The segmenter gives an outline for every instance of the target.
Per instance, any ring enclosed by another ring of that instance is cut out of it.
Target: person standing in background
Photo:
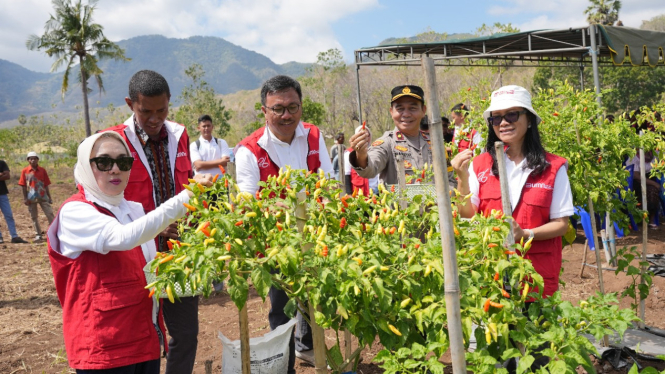
[[[458,148],[458,153],[470,148],[473,145],[477,145],[481,142],[482,138],[480,133],[474,129],[473,130],[467,122],[468,108],[462,103],[457,103],[451,110],[451,118],[454,125],[453,142]]]
[[[212,122],[212,118],[206,114],[199,117],[198,122],[198,129],[201,135],[198,140],[190,144],[190,152],[192,165],[196,174],[203,173],[207,173],[214,176],[220,174],[219,166],[225,167],[230,160],[230,156],[231,152],[225,140],[213,137],[214,126]]]
[[[39,158],[36,152],[28,152],[27,157],[29,165],[22,170],[18,184],[22,187],[24,200],[24,204],[28,207],[35,231],[36,235],[34,240],[38,241],[42,240],[44,234],[38,222],[38,214],[37,205],[40,205],[50,225],[54,219],[54,214],[51,206],[52,202],[49,187],[51,183],[48,174],[44,168],[39,166]]]
[[[6,181],[10,179],[10,169],[4,160],[0,160],[0,208],[6,221],[11,238],[11,243],[20,244],[24,244],[28,242],[19,237],[16,231],[15,223],[8,196],[8,191]],[[4,243],[4,240],[0,231],[0,244]]]

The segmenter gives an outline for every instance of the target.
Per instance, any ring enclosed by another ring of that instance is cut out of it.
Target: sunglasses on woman
[[[129,171],[132,167],[135,158],[128,156],[122,156],[115,159],[107,156],[102,156],[100,157],[96,157],[89,160],[92,164],[93,161],[96,165],[98,170],[103,171],[110,171],[113,167],[115,163],[121,171]]]
[[[499,126],[504,119],[509,123],[513,123],[518,120],[520,115],[526,113],[528,110],[523,110],[519,111],[511,111],[502,116],[498,115],[491,116],[487,118],[489,125],[494,126]]]

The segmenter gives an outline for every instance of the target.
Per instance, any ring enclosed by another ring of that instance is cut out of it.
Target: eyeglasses
[[[300,104],[292,104],[287,107],[280,106],[268,107],[267,108],[272,110],[273,113],[280,116],[284,114],[287,109],[290,114],[294,114],[297,113],[300,108]]]
[[[509,112],[502,116],[501,115],[491,116],[487,118],[489,125],[494,126],[499,126],[504,119],[509,123],[513,123],[518,120],[520,115],[526,113],[528,110],[522,110],[520,111],[513,111]]]
[[[103,171],[110,171],[113,167],[115,163],[121,171],[127,171],[131,170],[135,158],[128,156],[122,156],[115,159],[107,156],[102,156],[100,157],[96,157],[89,160],[92,164],[93,161],[96,165],[98,170]]]

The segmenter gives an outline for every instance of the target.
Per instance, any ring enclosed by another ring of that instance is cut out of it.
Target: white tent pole
[[[591,46],[590,51],[592,62],[594,82],[595,89],[596,95],[596,99],[599,106],[602,106],[602,102],[600,94],[599,71],[598,57],[599,51],[598,51],[596,38],[598,29],[597,25],[592,25],[589,27],[590,41]]]

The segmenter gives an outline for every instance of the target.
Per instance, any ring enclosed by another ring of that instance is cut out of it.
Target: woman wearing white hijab
[[[140,204],[124,200],[123,195],[134,160],[130,155],[125,141],[116,132],[104,132],[87,138],[79,145],[75,176],[79,192],[65,201],[47,234],[49,255],[59,300],[63,309],[63,331],[69,365],[79,373],[106,373],[113,369],[112,373],[159,373],[160,337],[164,336],[157,299],[149,298],[142,267],[156,255],[154,237],[171,223],[185,215],[186,209],[182,204],[190,200],[191,192],[185,190],[146,215]],[[194,177],[204,185],[212,184],[209,174]]]

